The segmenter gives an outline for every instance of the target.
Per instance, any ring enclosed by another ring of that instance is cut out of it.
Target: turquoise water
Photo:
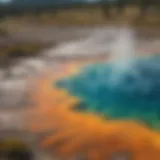
[[[57,87],[64,88],[68,90],[70,94],[78,97],[82,100],[82,104],[77,106],[77,109],[81,109],[81,111],[95,112],[96,113],[101,114],[112,119],[129,119],[141,121],[155,128],[160,128],[160,56],[153,56],[148,58],[137,58],[132,61],[132,66],[128,66],[127,70],[124,71],[115,69],[115,63],[99,63],[88,66],[80,70],[80,72],[75,75],[59,81],[56,84]]]

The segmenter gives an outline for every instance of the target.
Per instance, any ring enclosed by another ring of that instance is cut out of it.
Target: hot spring
[[[135,51],[133,51],[134,45],[133,47],[134,42],[131,39],[132,34],[128,34],[128,32],[121,32],[121,33],[113,49],[111,60],[101,63],[97,63],[89,65],[81,69],[76,75],[70,76],[60,80],[56,83],[56,87],[64,88],[69,91],[70,94],[77,97],[81,100],[81,104],[75,106],[75,109],[80,110],[84,112],[91,112],[105,116],[109,119],[128,120],[133,120],[144,123],[153,128],[158,129],[160,128],[160,56],[157,54],[153,54],[150,56],[134,56]]]

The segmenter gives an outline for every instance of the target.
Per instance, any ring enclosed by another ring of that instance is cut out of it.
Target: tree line
[[[152,7],[157,10],[160,10],[160,0],[102,0],[101,3],[102,8],[106,16],[110,16],[109,10],[111,9],[109,8],[116,7],[119,13],[121,13],[126,6],[128,5],[132,5],[136,6],[140,9],[140,13],[142,13],[139,15],[144,16],[146,14],[150,7]]]
[[[113,7],[117,9],[119,15],[120,14],[121,14],[126,6],[131,5],[137,6],[140,9],[141,13],[140,15],[143,16],[145,15],[150,7],[152,7],[155,9],[160,10],[160,0],[101,0],[101,1],[95,4],[84,4],[86,3],[64,5],[60,6],[52,6],[48,4],[48,7],[43,7],[42,5],[39,9],[38,6],[38,4],[36,8],[35,7],[29,8],[26,7],[22,8],[17,8],[10,6],[0,6],[0,18],[3,18],[7,16],[8,15],[20,15],[24,13],[24,14],[29,12],[34,14],[36,13],[38,14],[47,11],[54,12],[52,13],[56,14],[56,12],[62,9],[79,8],[85,8],[95,6],[100,6],[103,11],[104,15],[109,18],[110,16],[111,18],[110,9],[113,8]]]

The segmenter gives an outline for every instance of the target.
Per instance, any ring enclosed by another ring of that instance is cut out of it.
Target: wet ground
[[[40,76],[43,71],[53,68],[58,68],[58,63],[62,63],[73,60],[75,61],[91,59],[101,59],[109,57],[107,56],[112,56],[111,53],[117,46],[123,49],[124,45],[129,45],[128,52],[133,51],[133,50],[137,53],[145,54],[156,53],[160,53],[160,32],[156,31],[144,30],[134,30],[129,28],[107,27],[97,27],[93,28],[85,27],[80,28],[76,27],[54,27],[42,28],[33,27],[29,28],[24,28],[18,33],[13,34],[11,37],[4,38],[0,38],[0,43],[10,43],[24,41],[28,41],[53,42],[57,44],[52,47],[42,51],[37,57],[23,58],[17,58],[15,62],[12,66],[7,69],[3,68],[0,69],[0,104],[1,108],[0,121],[2,127],[7,128],[18,128],[23,129],[23,123],[19,123],[25,113],[24,107],[29,105],[27,98],[29,90],[31,92],[30,81],[31,78]],[[125,37],[123,43],[117,45],[117,35],[121,32],[123,32],[124,36]],[[134,34],[129,34],[132,32]]]
[[[6,70],[4,69],[0,69],[0,107],[23,106],[23,104],[27,104],[23,98],[26,97],[27,93],[26,89],[28,78],[34,76],[38,76],[42,71],[47,69],[54,65],[59,61],[69,60],[73,59],[77,60],[89,58],[95,59],[95,58],[103,56],[108,56],[112,51],[118,45],[116,41],[118,35],[121,28],[114,27],[88,28],[63,27],[49,28],[37,28],[33,27],[24,29],[19,33],[13,35],[13,37],[1,38],[0,40],[6,43],[12,41],[20,40],[24,39],[29,41],[31,40],[52,41],[56,41],[57,45],[44,51],[37,57],[24,58],[16,59],[14,64]],[[135,52],[147,54],[148,53],[156,53],[160,52],[160,36],[157,36],[159,32],[158,31],[156,35],[153,31],[140,32],[139,30],[135,31],[127,28],[122,30],[127,39],[123,40],[127,42],[126,46],[134,42],[134,46],[132,46],[131,50],[135,49]],[[133,32],[132,36],[126,34],[131,32]],[[27,34],[27,32],[32,33],[34,34]],[[130,52],[130,49],[127,51]]]

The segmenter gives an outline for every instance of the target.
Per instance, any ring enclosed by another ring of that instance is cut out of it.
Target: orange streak
[[[32,132],[37,133],[42,133],[48,130],[53,131],[50,136],[48,136],[41,140],[41,146],[45,148],[51,148],[55,154],[66,159],[72,156],[77,156],[81,154],[86,156],[91,160],[100,160],[104,159],[109,160],[110,156],[116,152],[124,151],[131,152],[133,160],[160,160],[160,137],[159,133],[155,132],[140,124],[130,121],[124,121],[104,120],[97,115],[74,112],[72,108],[79,100],[70,96],[66,91],[62,90],[58,90],[52,87],[53,82],[76,71],[79,65],[73,64],[69,66],[75,69],[71,69],[66,73],[59,73],[59,75],[52,77],[50,73],[43,78],[37,81],[37,90],[32,94],[35,104],[37,108],[33,108],[31,115],[31,121],[27,122],[27,126]]]

